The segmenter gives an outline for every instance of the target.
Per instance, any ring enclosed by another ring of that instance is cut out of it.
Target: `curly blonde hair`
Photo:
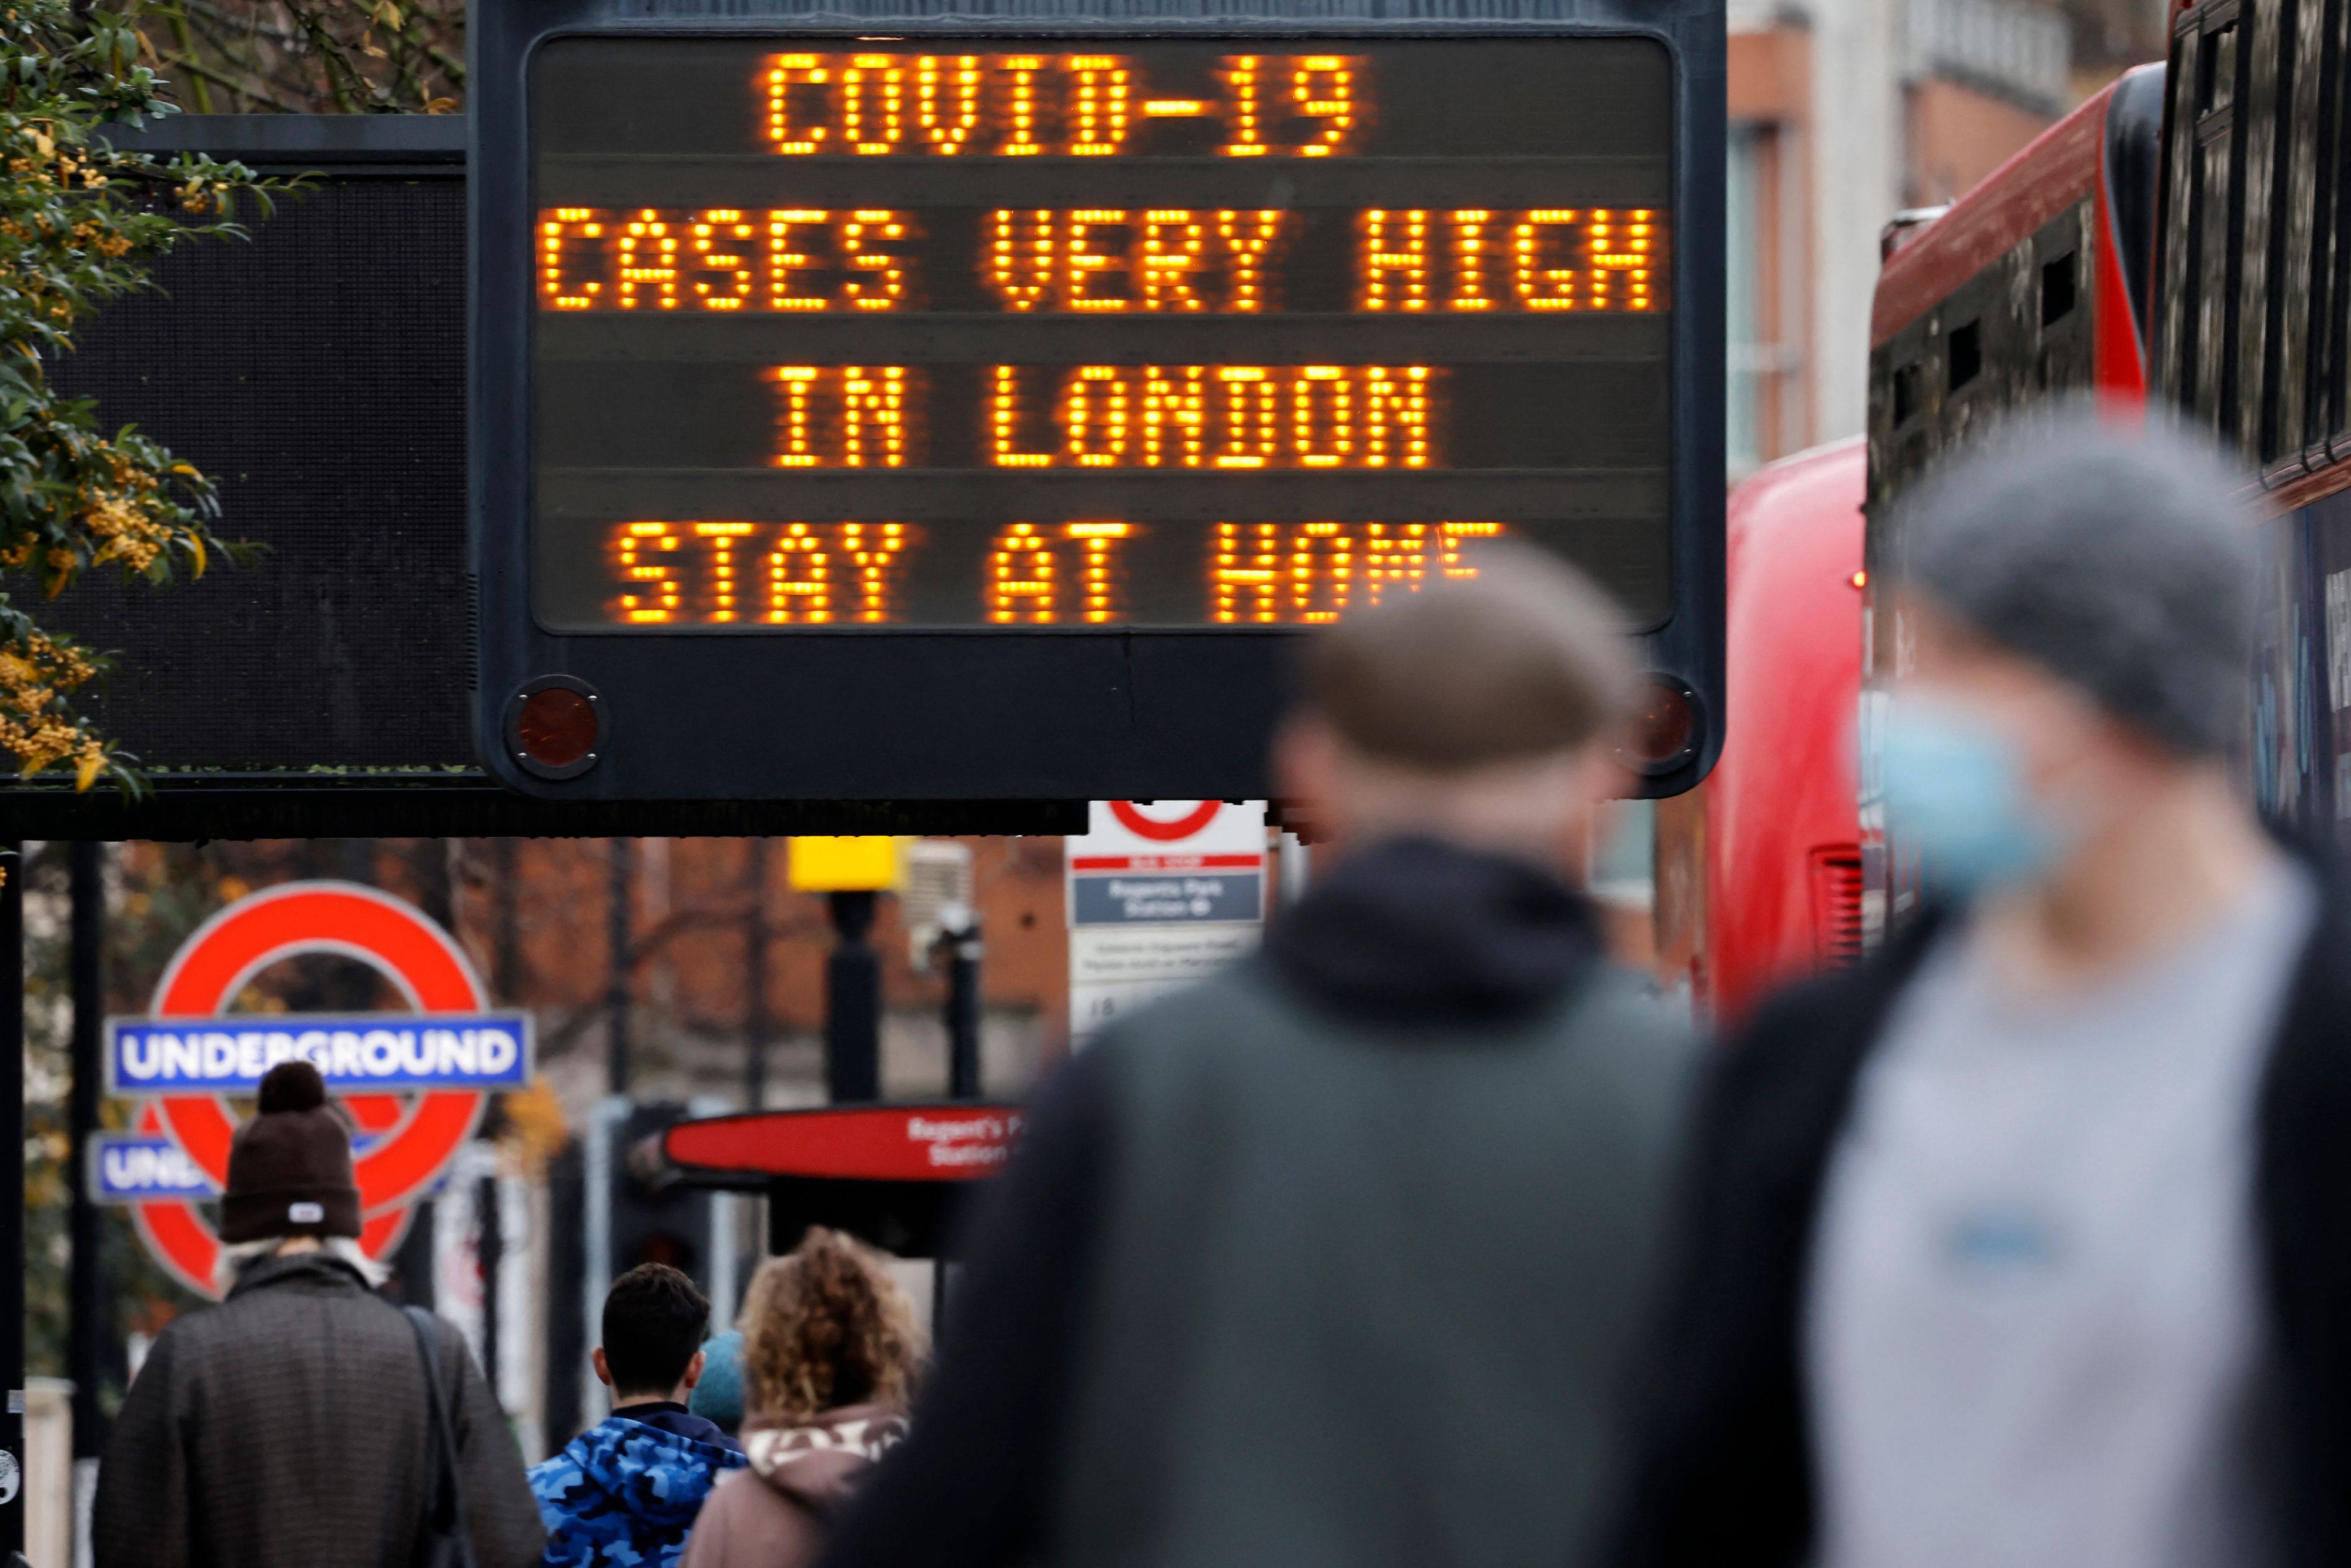
[[[746,1416],[782,1421],[806,1421],[829,1409],[875,1403],[902,1410],[909,1402],[928,1345],[909,1301],[885,1270],[881,1254],[839,1231],[812,1227],[791,1255],[764,1262],[748,1286],[737,1326],[742,1333]]]

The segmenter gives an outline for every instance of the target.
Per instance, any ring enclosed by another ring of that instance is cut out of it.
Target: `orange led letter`
[[[1466,580],[1478,578],[1479,569],[1465,559],[1462,544],[1465,539],[1499,537],[1505,531],[1502,524],[1489,521],[1446,522],[1439,524],[1439,563],[1441,574],[1447,578]]]
[[[818,55],[797,54],[773,57],[766,75],[767,137],[774,152],[792,156],[817,153],[828,131],[821,118],[802,129],[793,128],[790,102],[795,88],[820,87],[830,81],[830,72],[823,67]]]
[[[1009,56],[1002,57],[998,65],[1006,78],[1005,138],[997,148],[998,155],[1034,155],[1045,151],[1037,135],[1040,114],[1038,85],[1044,62],[1040,56]]]
[[[1218,232],[1230,263],[1230,289],[1226,308],[1231,312],[1250,313],[1262,308],[1265,262],[1280,228],[1283,213],[1278,209],[1251,211],[1221,211],[1218,214]]]
[[[1294,450],[1301,466],[1323,468],[1351,466],[1354,450],[1350,380],[1343,368],[1328,366],[1305,366],[1292,386]]]
[[[1364,466],[1426,466],[1429,455],[1429,368],[1423,366],[1366,367],[1360,369]]]
[[[809,523],[797,521],[785,525],[767,559],[766,621],[775,623],[823,623],[831,621],[827,555],[821,541]]]
[[[1265,466],[1277,449],[1278,390],[1264,367],[1249,366],[1217,366],[1217,380],[1224,391],[1217,406],[1221,423],[1222,450],[1215,456],[1213,465],[1219,468],[1258,468]]]
[[[614,602],[619,619],[633,623],[664,623],[675,620],[683,592],[674,574],[674,554],[681,544],[674,524],[642,521],[620,524],[610,540],[616,578],[623,583],[642,585],[639,591],[620,594]]]
[[[1418,592],[1427,570],[1427,530],[1424,524],[1384,525],[1374,523],[1366,527],[1368,538],[1364,574],[1366,606],[1376,606],[1389,589],[1397,588],[1408,592]]]
[[[757,288],[752,253],[758,246],[758,230],[741,210],[715,209],[697,213],[689,227],[689,275],[692,280],[691,299],[701,308],[715,310],[737,310],[753,298]]]
[[[1128,214],[1121,210],[1079,210],[1069,214],[1063,238],[1064,279],[1062,294],[1065,308],[1092,312],[1123,311],[1133,302],[1125,295],[1088,293],[1089,280],[1097,275],[1116,271],[1125,261],[1123,255],[1091,248],[1092,230],[1126,227]]]
[[[1291,95],[1294,111],[1301,117],[1323,122],[1316,138],[1297,149],[1300,156],[1323,156],[1343,149],[1355,122],[1353,89],[1354,60],[1334,56],[1309,56],[1300,60],[1291,74]]]
[[[1295,620],[1311,624],[1336,622],[1349,607],[1353,591],[1355,539],[1337,523],[1324,521],[1301,524],[1292,534],[1289,567],[1289,592]]]
[[[618,298],[620,308],[635,308],[649,303],[666,309],[676,307],[680,239],[674,225],[664,220],[657,210],[647,208],[620,225],[617,249]]]
[[[1574,308],[1579,303],[1575,297],[1576,269],[1542,265],[1542,230],[1573,225],[1580,215],[1574,210],[1538,210],[1528,212],[1515,227],[1512,242],[1516,297],[1521,308],[1532,311],[1556,311]]]
[[[990,402],[990,430],[993,463],[1000,466],[1044,467],[1052,464],[1051,454],[1016,450],[1022,421],[1017,366],[1000,365],[994,367]]]
[[[845,143],[855,153],[873,155],[893,153],[903,141],[904,127],[904,81],[903,67],[888,55],[857,55],[841,74],[841,120]]]
[[[1262,59],[1256,56],[1228,57],[1224,68],[1218,72],[1227,87],[1225,111],[1228,139],[1220,151],[1225,156],[1253,156],[1265,154],[1269,150],[1262,138],[1260,94]]]
[[[840,246],[843,267],[851,272],[842,292],[855,309],[887,310],[901,307],[905,290],[905,273],[896,254],[867,248],[872,241],[904,239],[908,230],[896,213],[885,210],[857,210],[841,227]]]
[[[557,208],[544,211],[539,227],[539,288],[542,306],[558,310],[584,310],[593,308],[604,286],[600,280],[572,277],[567,280],[566,254],[568,246],[578,240],[595,241],[604,239],[608,228],[601,214],[590,208]]]
[[[1069,99],[1072,137],[1068,152],[1075,156],[1115,155],[1129,133],[1131,73],[1119,57],[1109,56],[1071,56],[1065,63],[1072,78]]]
[[[811,397],[820,371],[819,366],[778,366],[770,372],[778,388],[778,450],[774,464],[781,467],[813,467],[820,462],[813,444]]]
[[[1054,558],[1051,544],[1029,522],[1010,524],[998,538],[989,557],[988,610],[991,621],[1002,623],[1019,622],[1049,623],[1054,620]]]
[[[978,56],[948,57],[924,57],[916,61],[916,114],[918,128],[928,152],[951,156],[962,153],[979,123],[983,75]]]
[[[779,209],[768,212],[768,242],[766,262],[768,308],[786,311],[816,311],[830,308],[830,298],[820,295],[799,295],[792,292],[795,272],[811,267],[813,258],[806,253],[793,250],[793,226],[826,224],[830,214],[820,210]]]
[[[747,522],[698,522],[693,525],[695,536],[707,543],[710,609],[706,618],[711,622],[730,622],[737,620],[738,589],[735,549],[753,531],[753,525]]]
[[[1192,365],[1169,368],[1145,367],[1141,413],[1144,434],[1144,465],[1197,467],[1203,465],[1206,426],[1205,367]]]
[[[905,529],[903,524],[892,522],[876,524],[843,523],[841,528],[841,551],[856,570],[858,581],[856,620],[867,622],[883,622],[892,619],[889,596],[896,558],[904,548]]]
[[[1133,534],[1133,525],[1111,521],[1082,521],[1065,524],[1064,535],[1079,543],[1081,550],[1081,612],[1084,622],[1102,623],[1117,618],[1116,592],[1117,580],[1113,552],[1116,542]]]
[[[868,367],[850,366],[839,371],[842,403],[841,423],[842,463],[849,466],[904,466],[905,453],[905,368],[901,366]]]
[[[1217,523],[1210,576],[1214,620],[1219,622],[1244,621],[1268,622],[1279,621],[1281,563],[1278,526],[1268,522],[1247,525]]]
[[[1193,283],[1194,276],[1202,267],[1206,228],[1186,210],[1155,210],[1144,213],[1141,232],[1138,274],[1141,298],[1145,310],[1200,310],[1206,308]]]
[[[1124,372],[1115,366],[1081,366],[1065,385],[1061,415],[1065,454],[1080,466],[1102,467],[1123,466],[1128,462],[1130,400]]]
[[[1484,292],[1487,246],[1485,230],[1494,214],[1487,210],[1457,210],[1447,214],[1453,230],[1453,268],[1452,291],[1447,308],[1458,311],[1481,311],[1492,308],[1493,299]]]
[[[1053,213],[1046,211],[1019,212],[999,208],[993,213],[991,239],[987,265],[988,280],[1008,308],[1019,312],[1034,308],[1044,299],[1055,276]]]
[[[1591,308],[1646,312],[1655,308],[1653,269],[1661,227],[1654,212],[1646,208],[1622,212],[1603,209],[1591,212],[1586,231],[1588,272]]]
[[[1394,309],[1415,311],[1427,309],[1430,288],[1430,267],[1427,244],[1428,213],[1422,210],[1390,211],[1375,209],[1364,213],[1361,220],[1360,308],[1369,312]]]

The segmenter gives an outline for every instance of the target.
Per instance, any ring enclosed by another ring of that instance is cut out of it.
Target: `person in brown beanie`
[[[163,1564],[405,1565],[418,1559],[439,1466],[423,1349],[411,1319],[375,1293],[376,1270],[357,1245],[362,1221],[347,1126],[310,1063],[287,1061],[271,1069],[259,1086],[257,1113],[235,1136],[220,1216],[229,1287],[222,1305],[177,1318],[159,1335],[128,1393],[106,1448],[92,1513],[96,1568],[163,1568]],[[433,1375],[455,1446],[464,1518],[477,1568],[521,1568],[538,1560],[544,1535],[505,1416],[454,1326],[434,1322]]]

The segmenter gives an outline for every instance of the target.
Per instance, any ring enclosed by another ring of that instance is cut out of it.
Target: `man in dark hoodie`
[[[1113,1563],[1184,1568],[1343,1563],[1353,1568],[1553,1568],[1581,1563],[1593,1499],[1614,1458],[1607,1411],[1638,1309],[1691,1050],[1644,984],[1604,962],[1595,912],[1578,886],[1594,802],[1617,780],[1609,740],[1629,684],[1612,611],[1588,583],[1545,555],[1497,549],[1476,580],[1449,580],[1343,622],[1307,648],[1304,704],[1278,743],[1282,791],[1334,839],[1335,861],[1248,963],[1113,1024],[1049,1082],[956,1296],[938,1373],[824,1561],[832,1568]]]
[[[547,1568],[667,1568],[678,1561],[696,1515],[720,1474],[746,1463],[741,1449],[716,1423],[690,1412],[686,1404],[705,1365],[700,1344],[709,1319],[709,1303],[684,1274],[666,1265],[647,1262],[616,1281],[602,1309],[602,1342],[590,1357],[599,1379],[613,1389],[613,1413],[528,1473],[549,1537],[543,1561]]]

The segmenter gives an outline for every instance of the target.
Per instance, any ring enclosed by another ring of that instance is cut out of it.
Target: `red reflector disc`
[[[548,686],[531,694],[522,702],[516,724],[518,747],[533,760],[550,768],[567,768],[588,757],[597,743],[600,721],[594,703],[579,692],[558,686]]]
[[[1690,751],[1694,737],[1694,717],[1689,699],[1683,691],[1653,682],[1646,686],[1628,727],[1625,750],[1634,763],[1649,768],[1659,768],[1677,762]]]

